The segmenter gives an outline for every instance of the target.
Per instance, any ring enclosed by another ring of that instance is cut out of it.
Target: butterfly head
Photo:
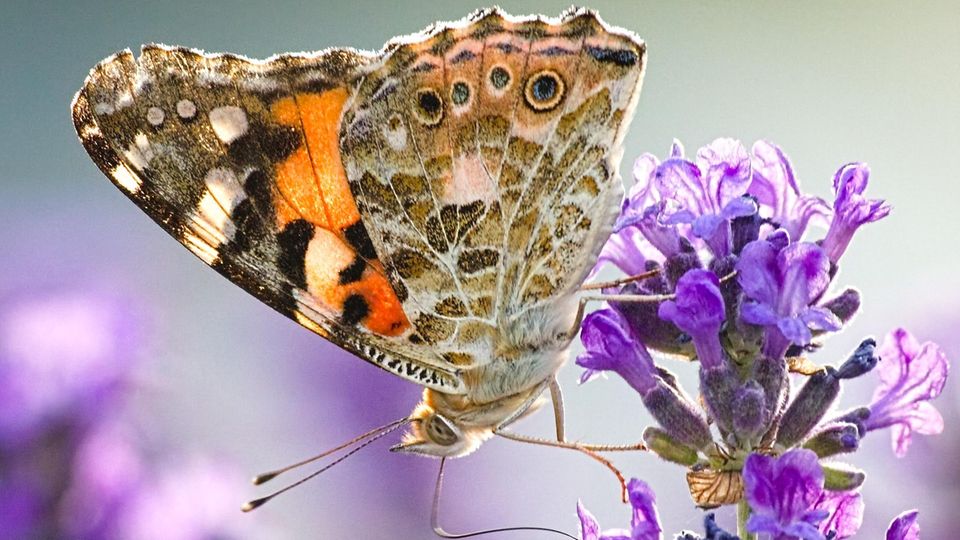
[[[491,427],[471,425],[450,414],[444,414],[436,409],[431,396],[432,392],[427,391],[422,402],[417,406],[410,417],[410,428],[399,445],[393,446],[392,451],[439,457],[460,457],[473,452],[486,440],[494,434]]]

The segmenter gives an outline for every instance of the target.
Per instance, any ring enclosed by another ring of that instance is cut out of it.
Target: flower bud
[[[735,254],[739,254],[745,245],[750,242],[758,239],[761,227],[763,221],[757,212],[748,215],[732,218],[731,223],[732,251]],[[756,203],[756,198],[745,194],[744,198],[751,199]]]
[[[840,385],[834,368],[828,366],[823,370],[811,376],[790,405],[781,420],[776,443],[784,448],[789,448],[794,446],[806,437],[819,422],[830,407],[840,392]]]
[[[721,366],[708,369],[701,367],[700,372],[700,389],[704,403],[710,416],[724,434],[734,432],[734,416],[735,398],[740,385],[739,378],[729,362],[724,362]]]
[[[831,491],[849,491],[857,488],[861,486],[865,480],[866,474],[862,471],[844,463],[836,462],[832,462],[821,466],[824,474],[824,489]]]
[[[672,287],[675,287],[680,278],[688,271],[702,267],[699,256],[694,248],[686,239],[682,239],[681,250],[677,253],[668,257],[664,264],[665,276]]]
[[[754,442],[769,428],[772,412],[767,405],[763,389],[756,381],[748,381],[738,389],[732,401],[733,419],[733,427],[738,440]]]
[[[829,426],[816,434],[803,444],[804,448],[812,450],[821,458],[828,457],[842,453],[848,453],[856,451],[859,446],[860,436],[857,426],[851,423],[838,423]]]
[[[846,361],[839,368],[836,375],[838,379],[852,379],[870,371],[876,366],[879,359],[875,352],[876,348],[876,341],[871,338],[866,338],[858,347]]]
[[[786,365],[785,359],[775,359],[764,357],[760,357],[755,361],[753,378],[763,389],[767,405],[774,414],[779,414],[782,410],[782,401],[785,400],[785,389],[788,383]]]
[[[833,313],[845,324],[851,320],[858,311],[861,304],[861,300],[859,291],[853,288],[848,288],[838,296],[824,303],[823,307],[827,309]]]
[[[664,431],[677,441],[698,449],[706,447],[712,443],[712,438],[706,421],[689,400],[661,380],[658,379],[655,387],[642,395],[642,401],[648,410]]]
[[[868,407],[860,407],[845,413],[839,417],[834,419],[833,422],[841,422],[854,424],[857,428],[858,434],[861,438],[865,435],[866,431],[865,421],[870,417],[871,412]]]
[[[688,446],[677,441],[663,430],[653,426],[645,428],[642,438],[647,447],[661,458],[665,460],[685,466],[691,466],[696,463],[698,459],[698,455],[696,450]]]

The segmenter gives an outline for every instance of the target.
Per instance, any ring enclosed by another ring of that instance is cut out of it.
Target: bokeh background
[[[86,450],[92,464],[115,474],[134,460],[155,486],[136,509],[146,531],[159,531],[196,506],[204,506],[203,522],[242,538],[429,539],[429,505],[437,462],[387,453],[384,440],[314,481],[247,516],[238,511],[241,502],[263,493],[246,483],[247,476],[295,460],[409,412],[420,390],[349,356],[278,315],[208,269],[130,204],[97,170],[76,140],[67,108],[90,66],[114,51],[152,41],[265,57],[277,52],[345,46],[377,50],[389,37],[417,31],[436,20],[457,19],[481,5],[462,1],[380,2],[318,0],[309,2],[31,2],[11,0],[0,6],[0,294],[5,310],[40,302],[33,328],[42,343],[53,339],[51,361],[80,353],[64,310],[121,303],[107,318],[135,341],[114,357],[135,367],[122,396],[111,398],[106,413],[123,427],[128,452]],[[818,360],[838,361],[866,335],[881,335],[902,324],[923,340],[939,341],[953,361],[960,357],[959,186],[956,161],[960,130],[960,9],[955,2],[593,2],[606,21],[633,30],[648,42],[649,62],[644,91],[627,141],[623,173],[642,151],[664,154],[675,136],[691,151],[718,136],[778,141],[791,156],[804,189],[827,197],[833,170],[846,161],[863,160],[872,165],[871,195],[886,197],[896,208],[892,217],[862,230],[846,255],[838,283],[861,288],[865,309],[848,330],[830,339]],[[607,472],[581,455],[494,439],[469,458],[449,463],[444,521],[453,531],[513,524],[549,525],[575,532],[575,502],[581,497],[607,527],[624,525],[629,517]],[[948,424],[941,437],[917,437],[906,459],[895,459],[886,433],[871,434],[851,461],[870,473],[863,491],[867,507],[861,538],[879,538],[890,519],[906,508],[920,507],[924,538],[953,537],[960,494],[960,389],[955,375],[937,403]],[[567,391],[569,435],[591,442],[634,442],[648,422],[637,398],[620,380],[601,380],[578,388],[578,369],[569,365],[560,374]],[[646,455],[626,455],[616,460],[630,476],[640,476],[655,486],[666,531],[700,528],[701,514],[690,504],[681,470]],[[49,457],[24,471],[51,471],[75,456],[51,451],[63,440],[24,438],[22,452]],[[557,14],[567,6],[563,1],[502,2],[508,12]],[[869,376],[848,386],[841,407],[867,402],[875,381]],[[0,498],[7,502],[20,496],[8,473],[15,462],[0,460]],[[528,433],[549,434],[552,416],[543,412],[521,426]],[[157,536],[198,538],[205,529],[195,525]],[[672,366],[693,389],[694,367]],[[214,489],[204,475],[217,476]]]

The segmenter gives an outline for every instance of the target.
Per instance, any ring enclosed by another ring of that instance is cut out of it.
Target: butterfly
[[[144,45],[138,58],[128,49],[102,60],[92,71],[72,103],[73,118],[80,140],[95,163],[126,196],[201,260],[279,312],[362,359],[425,388],[398,450],[439,457],[465,456],[506,425],[532,411],[566,359],[578,322],[578,293],[613,225],[624,193],[619,173],[623,138],[638,98],[645,65],[645,44],[629,32],[608,26],[591,10],[570,10],[557,19],[509,16],[496,8],[481,10],[456,23],[437,24],[419,34],[393,39],[377,54],[341,47],[314,53],[281,54],[263,61],[160,45]]]

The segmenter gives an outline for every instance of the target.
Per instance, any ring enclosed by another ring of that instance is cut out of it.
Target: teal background
[[[417,400],[418,389],[360,362],[276,314],[206,268],[147,219],[100,175],[77,141],[69,117],[69,101],[94,63],[116,50],[154,41],[262,57],[278,52],[344,46],[377,50],[391,36],[414,32],[437,20],[458,19],[480,5],[464,2],[3,2],[0,14],[0,293],[47,287],[106,287],[140,299],[151,321],[150,381],[136,398],[136,421],[175,442],[176,451],[213,454],[251,473],[289,462],[407,413]],[[664,155],[675,136],[691,151],[719,136],[777,141],[790,154],[804,189],[828,197],[832,172],[846,161],[863,160],[872,166],[870,194],[891,201],[894,215],[861,231],[845,258],[838,284],[859,286],[865,297],[863,313],[817,357],[823,362],[838,361],[865,335],[883,335],[898,324],[942,344],[954,362],[960,350],[960,268],[957,158],[960,136],[960,8],[955,2],[597,2],[592,4],[608,22],[634,31],[647,41],[650,58],[643,93],[629,136],[622,170],[628,181],[632,159],[644,151]],[[583,499],[605,526],[625,526],[629,517],[607,472],[580,455],[494,440],[472,456],[449,464],[445,522],[454,531],[511,524],[548,525],[574,531],[576,499]],[[235,518],[254,522],[258,538],[432,538],[427,521],[436,462],[386,453],[386,443],[378,445],[255,513]],[[960,500],[959,385],[953,380],[936,404],[948,421],[940,437],[917,437],[906,460],[895,459],[886,433],[871,434],[850,461],[870,473],[863,492],[868,508],[860,538],[879,538],[893,515],[919,506],[924,539],[951,537]],[[577,368],[568,365],[562,373],[568,400],[568,431],[573,438],[599,442],[633,442],[649,421],[637,398],[617,379],[576,387]],[[615,456],[627,474],[647,479],[657,491],[665,530],[700,529],[700,515],[689,502],[681,470],[646,455]],[[557,15],[567,3],[509,1],[502,4],[510,13]],[[867,377],[852,384],[840,402],[844,408],[869,400],[875,380]],[[522,426],[529,433],[548,434],[552,419],[544,412]],[[696,372],[692,366],[671,365],[693,391]],[[237,504],[262,492],[241,486],[236,494]]]

